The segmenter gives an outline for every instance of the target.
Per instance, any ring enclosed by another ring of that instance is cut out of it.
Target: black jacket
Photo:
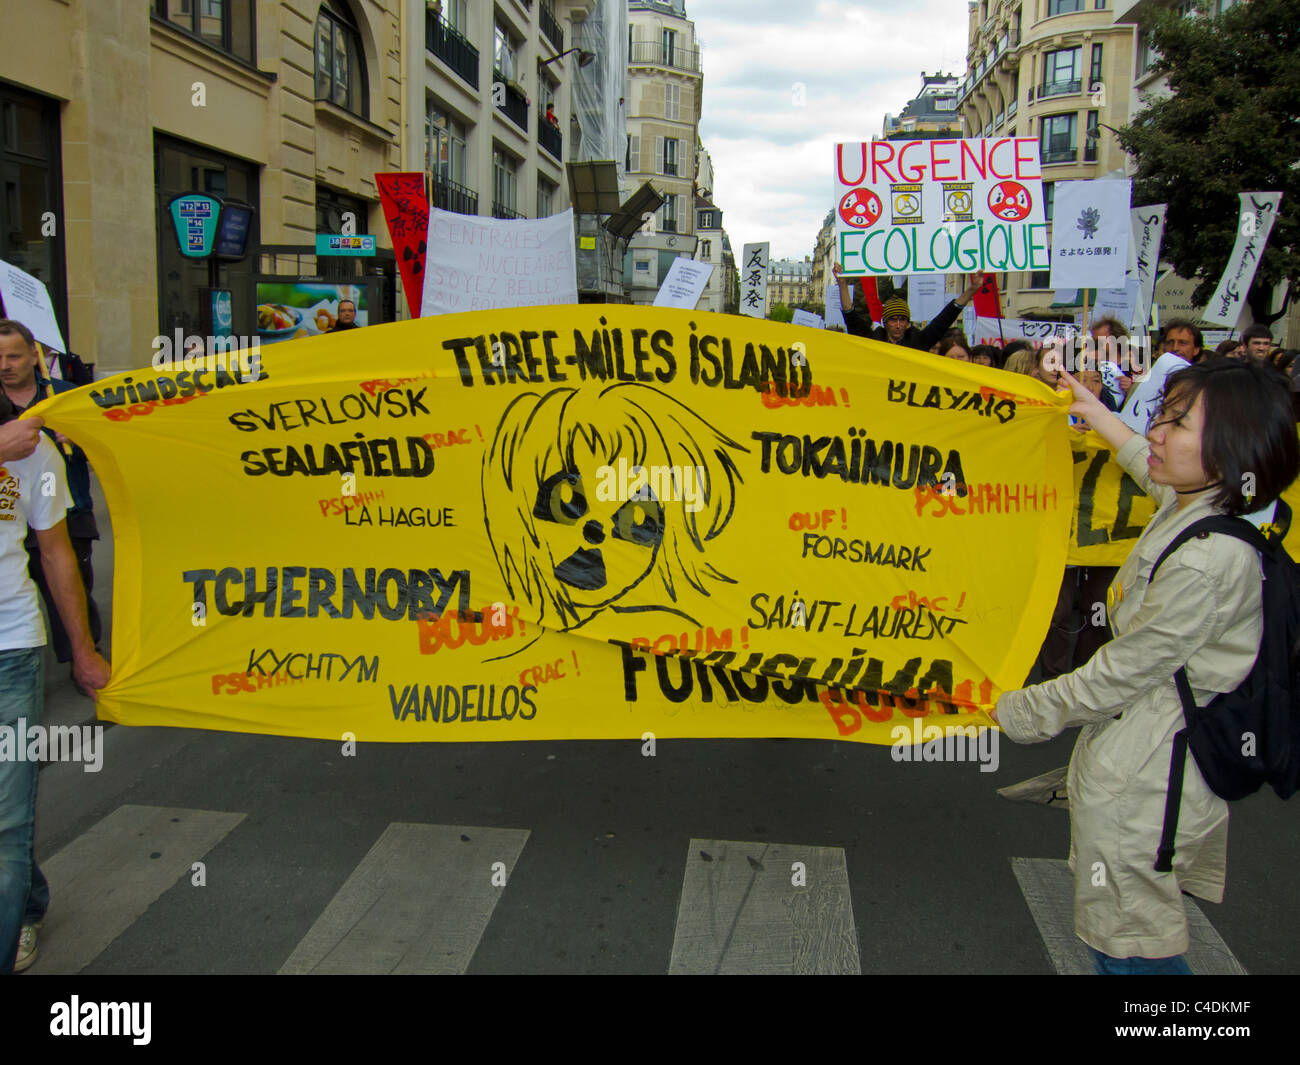
[[[962,310],[955,300],[951,300],[922,331],[910,323],[900,342],[902,346],[927,352],[947,332]],[[888,342],[886,331],[883,325],[874,329],[866,312],[855,309],[844,314],[848,332],[852,335]]]

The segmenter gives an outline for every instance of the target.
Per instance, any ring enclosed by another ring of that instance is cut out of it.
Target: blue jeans
[[[1183,955],[1164,958],[1147,958],[1141,957],[1115,958],[1088,947],[1094,963],[1094,970],[1097,975],[1193,975]]]
[[[12,757],[0,758],[0,974],[12,973],[22,923],[41,919],[48,904],[48,883],[35,865],[33,855],[35,811],[39,763],[26,760],[26,750],[19,749],[22,720],[30,727],[40,724],[44,693],[43,648],[0,651],[0,727],[12,732]]]

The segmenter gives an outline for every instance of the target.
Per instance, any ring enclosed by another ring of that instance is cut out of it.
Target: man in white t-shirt
[[[41,418],[4,421],[13,411],[6,399],[0,414],[0,732],[9,734],[0,751],[0,974],[24,969],[36,959],[36,933],[49,901],[48,885],[33,858],[34,820],[39,764],[18,749],[19,737],[39,723],[43,706],[45,625],[39,610],[37,589],[28,574],[24,539],[29,527],[36,533],[54,601],[71,640],[74,675],[87,690],[94,691],[109,683],[110,665],[95,651],[87,621],[84,591],[64,522],[70,501],[61,455],[41,432]]]

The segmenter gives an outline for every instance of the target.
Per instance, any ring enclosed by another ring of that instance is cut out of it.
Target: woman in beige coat
[[[1157,558],[1178,532],[1212,513],[1244,514],[1269,505],[1296,476],[1300,463],[1294,419],[1284,381],[1267,368],[1222,360],[1182,370],[1169,378],[1162,406],[1144,438],[1132,432],[1075,379],[1063,374],[1075,394],[1071,413],[1081,416],[1115,448],[1119,462],[1160,505],[1108,591],[1108,616],[1114,637],[1080,669],[1051,681],[1002,695],[994,715],[1009,738],[1022,744],[1043,741],[1074,725],[1083,725],[1070,763],[1071,866],[1074,872],[1076,933],[1091,948],[1098,973],[1191,972],[1182,956],[1189,946],[1182,892],[1221,902],[1226,872],[1227,804],[1210,791],[1191,757],[1186,762],[1173,872],[1157,873],[1153,868],[1161,833],[1174,734],[1185,724],[1173,674],[1185,664],[1198,706],[1239,685],[1255,663],[1262,632],[1260,562],[1251,546],[1221,533],[1193,539],[1169,556],[1150,587],[1147,582]]]

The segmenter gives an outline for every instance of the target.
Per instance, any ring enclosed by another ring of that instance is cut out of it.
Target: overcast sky
[[[921,71],[964,74],[968,19],[967,0],[714,0],[687,0],[686,13],[694,22],[702,50],[703,102],[700,135],[715,167],[714,196],[737,258],[744,244],[770,240],[772,258],[802,258],[813,254],[817,230],[834,201],[831,186],[833,143],[879,138],[886,111],[896,116],[921,87]],[[804,85],[804,106],[795,104],[795,85]]]

